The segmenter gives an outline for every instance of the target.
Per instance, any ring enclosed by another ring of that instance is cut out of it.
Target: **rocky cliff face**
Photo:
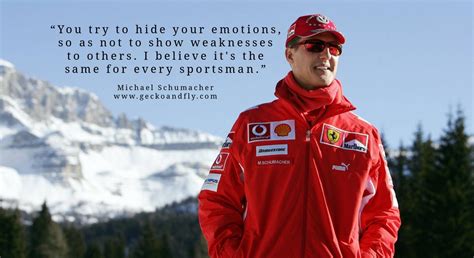
[[[36,121],[42,121],[54,116],[66,122],[80,121],[106,127],[114,126],[114,120],[112,114],[103,106],[95,95],[79,89],[65,88],[61,89],[56,87],[45,81],[29,78],[15,70],[13,66],[4,66],[0,71],[0,75],[3,79],[0,89],[0,95],[7,96],[15,100],[23,107],[23,111]]]
[[[36,209],[46,199],[53,210],[60,214],[107,215],[148,210],[197,194],[209,167],[218,151],[222,139],[208,134],[191,130],[168,127],[157,128],[143,119],[131,120],[124,113],[114,117],[95,95],[80,89],[56,87],[45,81],[31,78],[17,71],[13,65],[0,59],[0,178],[5,182],[15,182],[0,188],[0,199],[8,199],[16,202],[24,209]]]

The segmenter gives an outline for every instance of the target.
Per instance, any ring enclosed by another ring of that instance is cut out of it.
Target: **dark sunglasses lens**
[[[322,52],[325,48],[326,46],[329,48],[330,52],[330,54],[334,56],[338,56],[342,54],[342,48],[340,45],[330,44],[320,41],[316,41],[312,42],[306,42],[304,45],[306,49],[307,50],[311,52],[318,53]]]
[[[329,52],[330,50],[331,55],[335,56],[339,56],[342,52],[342,48],[340,46],[336,46],[330,45],[329,48]]]

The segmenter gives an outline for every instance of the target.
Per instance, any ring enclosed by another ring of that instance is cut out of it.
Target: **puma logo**
[[[334,165],[332,166],[332,170],[342,171],[344,172],[348,171],[350,164],[341,163],[341,165]]]

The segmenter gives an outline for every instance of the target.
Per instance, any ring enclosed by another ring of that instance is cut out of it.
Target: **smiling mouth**
[[[325,66],[315,66],[314,69],[325,71],[331,71],[333,70],[329,67]]]

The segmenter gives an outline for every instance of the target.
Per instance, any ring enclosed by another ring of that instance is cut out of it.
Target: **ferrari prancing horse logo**
[[[340,134],[339,132],[332,129],[330,129],[327,131],[327,135],[328,139],[331,143],[335,143],[338,142],[339,138],[340,138]]]

